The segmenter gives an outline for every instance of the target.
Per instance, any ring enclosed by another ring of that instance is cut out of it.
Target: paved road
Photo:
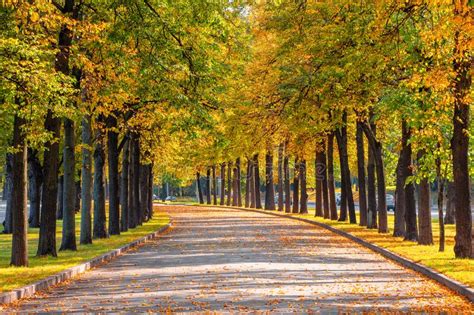
[[[468,312],[473,308],[467,301],[435,283],[399,266],[368,250],[348,240],[323,229],[302,222],[239,210],[218,210],[210,208],[175,206],[163,206],[163,210],[169,211],[174,220],[174,229],[159,239],[81,276],[74,281],[61,285],[5,311],[44,312],[72,311],[77,312],[96,312],[100,311],[133,312],[159,311],[180,312],[202,312],[207,310],[219,312],[230,312],[259,310],[281,312],[341,311],[346,310],[402,310],[457,311]]]

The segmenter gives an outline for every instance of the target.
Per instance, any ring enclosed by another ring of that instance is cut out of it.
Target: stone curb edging
[[[377,245],[368,242],[347,232],[335,228],[329,225],[323,223],[276,212],[274,213],[262,210],[227,206],[201,205],[201,206],[240,210],[259,213],[293,219],[321,227],[339,235],[348,238],[353,241],[405,267],[416,271],[465,297],[472,303],[474,303],[474,289],[458,281],[452,279],[428,267],[419,264],[407,258],[403,257]]]
[[[44,290],[74,277],[102,264],[109,261],[131,249],[148,241],[156,238],[171,227],[171,220],[170,222],[158,230],[128,244],[104,254],[84,263],[75,266],[26,286],[7,292],[0,294],[0,305],[14,302],[23,298],[30,297],[39,291]]]

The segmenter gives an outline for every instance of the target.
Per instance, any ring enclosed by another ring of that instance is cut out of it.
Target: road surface
[[[173,219],[173,229],[162,237],[120,257],[75,279],[3,311],[8,312],[48,313],[53,312],[201,312],[207,311],[226,312],[245,312],[257,310],[283,313],[320,311],[331,312],[372,310],[469,312],[473,309],[469,302],[434,282],[396,264],[347,239],[321,228],[303,222],[256,213],[237,210],[179,206],[162,206],[162,211],[168,211]]]

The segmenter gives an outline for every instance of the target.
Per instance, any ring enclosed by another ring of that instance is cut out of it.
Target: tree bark
[[[42,200],[39,238],[37,256],[43,256],[49,255],[57,257],[56,246],[56,221],[55,219],[57,207],[57,199],[59,164],[59,140],[61,123],[60,118],[55,116],[51,109],[49,109],[46,116],[45,123],[45,128],[52,136],[51,140],[46,143],[43,163],[44,169],[44,179],[42,193]],[[69,62],[70,48],[72,41],[72,32],[67,24],[63,24],[59,33],[58,42],[57,46],[59,49],[55,59],[55,70],[66,75],[70,74]],[[65,16],[73,13],[75,6],[75,0],[65,0],[62,12]]]
[[[438,208],[438,215],[439,221],[438,219],[439,227],[439,252],[444,252],[445,246],[445,229],[443,217],[443,207],[444,191],[445,181],[441,173],[441,159],[438,157],[436,160],[436,169],[438,185],[438,202],[437,200]]]
[[[327,155],[328,189],[330,205],[330,220],[338,220],[337,211],[337,206],[335,194],[335,190],[334,167],[334,160],[333,156],[334,146],[334,134],[332,131],[327,137],[328,146]]]
[[[142,225],[142,209],[140,205],[140,145],[139,134],[132,134],[132,141],[131,162],[131,166],[130,166],[133,170],[133,177],[131,177],[132,182],[133,206],[130,210],[134,213],[135,221],[136,225]]]
[[[252,179],[252,173],[251,160],[247,158],[247,163],[246,182],[246,189],[245,202],[245,206],[246,208],[250,207],[251,199],[251,192],[252,182],[251,177]]]
[[[254,164],[254,170],[255,196],[255,207],[258,209],[262,209],[261,199],[260,190],[260,182],[259,163],[259,158],[258,154],[254,154],[254,161],[253,166]]]
[[[321,217],[325,216],[323,209],[323,178],[326,171],[325,166],[325,160],[326,158],[325,153],[321,147],[322,143],[321,141],[317,143],[315,161],[315,172],[316,186],[315,184],[316,192],[316,199],[315,212],[315,216]],[[329,208],[328,211],[329,213]]]
[[[444,224],[454,224],[455,222],[455,191],[454,184],[453,182],[449,182],[447,186],[447,197],[446,214],[444,218]]]
[[[375,125],[370,125],[366,123],[363,126],[364,132],[368,138],[369,144],[372,147],[374,155],[376,172],[377,176],[377,192],[378,198],[377,203],[378,220],[378,229],[379,233],[389,233],[387,219],[386,194],[385,180],[383,159],[382,152],[382,146],[380,142],[376,138]]]
[[[300,213],[304,214],[308,213],[307,202],[308,197],[307,192],[306,171],[306,160],[303,159],[300,163],[299,166],[299,177],[301,193],[300,198]]]
[[[57,257],[56,244],[56,220],[58,188],[59,154],[59,143],[58,139],[60,134],[60,120],[48,112],[45,122],[45,129],[53,135],[53,140],[47,143],[45,148],[43,165],[44,169],[44,180],[42,190],[42,197],[40,216],[40,228],[37,255],[40,256],[45,256],[50,255],[54,257]]]
[[[455,75],[453,84],[454,88],[454,110],[453,123],[454,129],[451,141],[454,181],[454,187],[456,194],[456,209],[455,213],[456,227],[455,243],[454,250],[456,258],[466,258],[473,257],[472,248],[472,220],[470,204],[470,192],[469,161],[468,157],[469,151],[469,135],[468,133],[470,121],[470,101],[468,97],[471,87],[472,79],[470,75],[470,71],[472,67],[472,56],[468,56],[468,49],[463,50],[460,40],[460,30],[455,30],[455,45],[453,67]],[[470,11],[467,7],[467,1],[463,1],[455,0],[454,13],[457,18],[467,20]]]
[[[298,157],[295,157],[294,169],[293,176],[293,201],[292,212],[295,213],[299,213],[299,162]]]
[[[91,117],[87,114],[82,121],[82,167],[81,174],[82,178],[81,183],[81,221],[80,244],[92,244],[92,218],[91,214],[92,204],[92,189],[93,185],[92,172],[92,156],[91,152],[92,144],[92,140]]]
[[[278,211],[283,211],[284,204],[283,199],[284,192],[283,183],[284,182],[283,175],[283,156],[284,144],[282,143],[281,142],[278,148]]]
[[[207,204],[211,205],[211,170],[209,167],[206,171],[206,200]]]
[[[64,205],[63,201],[64,189],[64,176],[62,175],[60,175],[58,179],[58,187],[57,202],[57,206],[56,219],[58,220],[62,220],[63,218],[63,213]]]
[[[74,121],[65,118],[64,125],[64,137],[63,160],[63,168],[64,172],[63,183],[63,219],[62,240],[60,248],[60,251],[67,250],[77,250],[75,228],[75,204],[76,194],[75,187],[76,189],[75,178],[75,134]]]
[[[140,163],[140,167],[139,192],[139,198],[140,204],[139,202],[140,212],[140,222],[142,223],[147,221],[148,219],[148,209],[149,201],[148,197],[149,185],[148,181],[149,179],[148,171],[149,169],[148,165],[145,165]]]
[[[5,219],[3,223],[4,227],[3,234],[12,234],[12,195],[13,185],[12,180],[13,174],[12,176],[13,170],[13,153],[7,153],[6,155],[5,174],[6,172],[5,181],[5,185],[4,187],[6,199],[6,208]]]
[[[285,154],[283,164],[284,164],[283,169],[284,167],[284,178],[285,194],[284,198],[285,204],[285,212],[287,213],[291,213],[291,205],[290,184],[290,179],[289,162],[289,158],[287,154]]]
[[[410,136],[410,131],[405,120],[402,120],[402,134],[401,145],[402,145],[399,157],[397,164],[396,172],[397,176],[396,181],[395,206],[394,223],[394,229],[393,236],[405,236],[406,231],[405,212],[406,207],[405,186],[407,180],[408,170],[410,166],[411,162],[411,157],[408,150],[408,143]]]
[[[341,214],[338,221],[346,221],[347,217],[347,210],[345,206],[345,202],[347,202],[347,206],[349,213],[349,217],[350,223],[357,223],[355,212],[354,200],[352,192],[351,177],[349,168],[349,164],[347,148],[347,126],[344,124],[347,122],[347,113],[344,112],[343,117],[343,121],[344,125],[336,131],[336,137],[338,145],[340,161],[341,169]]]
[[[117,118],[112,114],[107,117],[107,126],[109,129],[107,132],[108,165],[109,191],[109,223],[108,227],[109,235],[120,235],[120,219],[119,196],[119,173],[118,166],[119,162],[118,139],[118,133],[116,132],[117,124]]]
[[[216,167],[214,164],[212,167],[212,189],[213,201],[213,205],[217,205],[217,186],[216,171]]]
[[[104,177],[105,157],[105,150],[103,142],[103,136],[102,132],[98,129],[97,141],[95,146],[94,155],[94,205],[93,209],[94,213],[93,224],[93,238],[107,238],[106,218],[105,201],[105,181]]]
[[[237,198],[238,200],[237,205],[240,207],[242,207],[242,202],[241,183],[241,162],[240,157],[236,159],[237,177]]]
[[[147,175],[148,173],[148,195],[147,193],[148,201],[148,220],[152,219],[154,214],[153,201],[153,188],[154,184],[153,169],[153,163],[152,163],[148,165],[148,170]]]
[[[221,165],[220,178],[221,184],[220,201],[220,205],[224,205],[225,203],[225,177],[226,179],[225,172],[226,168],[225,163],[222,163]]]
[[[135,203],[134,184],[135,180],[134,179],[136,175],[134,172],[132,157],[134,149],[134,135],[130,133],[129,142],[129,161],[128,170],[129,168],[128,177],[128,228],[135,228],[137,225],[137,212],[135,207]],[[167,197],[165,196],[163,199]]]
[[[359,211],[360,219],[359,226],[367,226],[367,205],[366,184],[365,165],[364,142],[364,136],[363,132],[362,123],[358,121],[356,127],[356,135],[357,157],[358,180],[359,188]]]
[[[232,187],[232,164],[233,163],[229,162],[227,164],[227,189],[226,202],[226,206],[230,206],[231,205]]]
[[[15,115],[14,119],[13,146],[17,151],[13,154],[13,164],[12,181],[13,185],[12,194],[12,223],[13,227],[11,260],[11,265],[16,266],[28,266],[27,217],[27,149],[23,129],[26,122],[23,118]]]
[[[416,210],[415,197],[415,190],[413,182],[405,182],[405,219],[406,227],[405,240],[416,241],[418,237],[417,226]],[[406,173],[405,176],[407,178],[413,176],[413,171],[411,163],[412,157],[412,147],[410,143],[406,143],[406,157],[409,164],[407,168],[405,168]],[[411,136],[411,130],[407,128],[407,141]]]
[[[196,181],[198,193],[198,201],[200,204],[204,204],[202,189],[201,184],[200,176],[200,172],[197,172],[196,175]]]
[[[429,183],[427,178],[422,178],[419,185],[418,206],[418,219],[419,229],[418,244],[425,245],[432,245],[433,243],[432,227],[431,220],[430,194],[430,188]],[[418,154],[418,162],[422,159],[424,153],[420,151]]]
[[[121,231],[123,232],[128,231],[129,221],[128,223],[129,215],[129,202],[128,198],[129,194],[128,190],[129,184],[129,162],[130,156],[129,152],[130,144],[129,135],[127,134],[124,136],[126,137],[123,148],[122,157],[122,165],[121,178],[120,193],[121,215]]]
[[[233,170],[232,193],[232,206],[236,207],[237,205],[238,207],[238,173],[237,166],[236,163],[234,167],[233,166]]]
[[[42,167],[39,159],[37,150],[29,149],[28,152],[28,160],[29,168],[28,172],[29,182],[30,207],[29,222],[29,228],[39,228],[40,224],[40,215],[42,175]]]
[[[250,163],[250,208],[255,208],[256,203],[255,194],[255,166],[253,160],[251,160]]]
[[[368,207],[367,228],[372,229],[377,228],[377,215],[376,188],[375,165],[375,161],[373,148],[369,144],[368,149],[368,154],[367,177],[367,195]]]
[[[265,157],[265,163],[266,161],[265,169],[266,173],[265,180],[265,209],[268,210],[275,210],[275,194],[273,182],[273,158],[272,151],[268,150]]]

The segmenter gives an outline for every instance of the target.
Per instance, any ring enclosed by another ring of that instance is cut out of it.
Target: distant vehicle
[[[159,198],[159,196],[155,194],[153,194],[153,200],[158,200]]]
[[[177,200],[175,196],[167,196],[165,199],[165,201],[176,201]]]
[[[342,205],[341,204],[341,193],[337,192],[336,194],[335,192],[336,204],[338,206]]]
[[[276,192],[274,200],[275,204],[278,204],[279,196],[278,192],[277,194]],[[285,203],[286,199],[284,194],[282,199],[283,203]],[[292,201],[293,202],[291,198],[290,197],[290,202],[292,205]]]
[[[386,201],[387,211],[395,211],[395,203],[394,196],[390,194],[386,194]]]

